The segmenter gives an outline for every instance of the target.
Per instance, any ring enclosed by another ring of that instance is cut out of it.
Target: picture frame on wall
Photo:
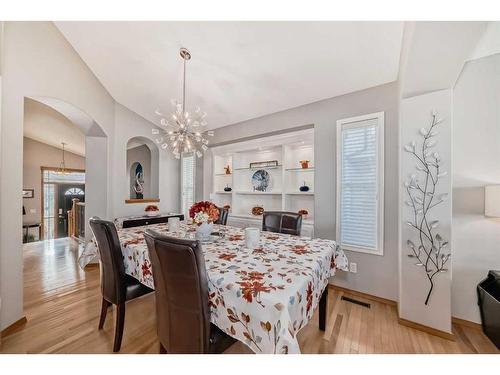
[[[34,198],[34,189],[23,189],[22,193],[22,197],[25,198]]]
[[[277,160],[273,160],[271,161],[252,162],[251,162],[249,166],[251,169],[256,168],[276,167],[278,166],[278,162]]]

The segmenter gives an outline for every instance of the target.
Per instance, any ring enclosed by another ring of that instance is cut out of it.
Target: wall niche
[[[154,142],[144,137],[133,137],[127,143],[127,155],[126,159],[127,177],[129,196],[125,203],[148,202],[159,202],[159,150]]]

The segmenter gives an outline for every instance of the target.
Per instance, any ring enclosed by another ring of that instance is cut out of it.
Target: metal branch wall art
[[[443,120],[438,117],[437,113],[433,112],[431,116],[431,124],[429,129],[425,128],[420,128],[420,134],[423,138],[421,147],[414,141],[404,146],[404,150],[409,153],[416,162],[416,173],[411,175],[404,184],[408,199],[404,203],[410,207],[412,216],[406,224],[415,230],[418,238],[415,243],[408,238],[407,245],[411,251],[407,257],[417,260],[415,264],[423,269],[430,284],[425,303],[427,305],[434,287],[435,276],[442,272],[447,272],[446,265],[450,257],[450,252],[447,248],[448,243],[438,232],[439,220],[432,220],[431,215],[432,210],[447,198],[448,193],[438,193],[437,188],[441,178],[448,173],[441,169],[441,160],[439,155],[434,149],[437,143],[435,138],[438,133],[436,128]]]

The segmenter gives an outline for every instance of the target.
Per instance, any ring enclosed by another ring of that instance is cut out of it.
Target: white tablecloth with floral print
[[[335,274],[336,269],[347,270],[347,260],[343,252],[337,248],[335,241],[319,239],[306,239],[294,236],[265,232],[261,232],[261,246],[251,251],[245,247],[244,230],[232,227],[215,225],[213,229],[225,232],[225,237],[202,245],[209,282],[209,301],[211,309],[211,321],[221,329],[244,343],[256,353],[301,353],[296,336],[300,329],[310,320],[330,277]],[[186,238],[194,238],[194,227],[181,223],[180,230],[174,233],[167,230],[167,224],[158,224],[117,230],[122,247],[126,273],[134,277],[149,287],[154,288],[152,269],[148,251],[143,235],[146,228],[171,236]]]

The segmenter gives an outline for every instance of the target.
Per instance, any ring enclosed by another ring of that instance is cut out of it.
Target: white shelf
[[[232,191],[227,192],[225,191],[216,191],[215,194],[225,194],[229,195],[232,194]]]
[[[271,191],[269,192],[251,191],[236,191],[236,194],[247,195],[282,195],[282,192],[275,192]]]
[[[298,191],[300,192],[288,192],[284,194],[289,195],[299,195],[310,196],[314,196],[314,192],[309,191],[307,192],[302,192]]]
[[[297,168],[286,168],[285,170],[288,172],[314,172],[314,167],[304,168],[300,168],[301,167]]]

